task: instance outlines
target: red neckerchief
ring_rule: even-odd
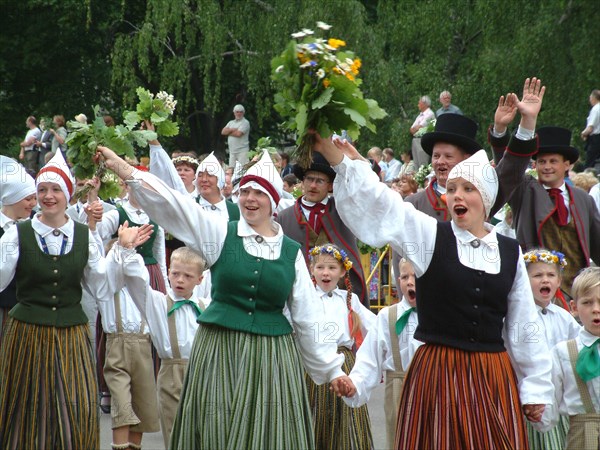
[[[313,229],[318,236],[322,228],[322,216],[325,214],[326,206],[325,204],[319,202],[312,206],[307,205],[303,202],[301,202],[301,207],[306,209],[310,211],[308,221],[309,224]]]

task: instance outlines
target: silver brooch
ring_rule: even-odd
[[[58,229],[54,229],[52,233],[53,235],[57,237],[61,235],[62,234],[60,230]]]
[[[547,310],[548,309],[544,308],[541,310],[542,314],[546,315],[547,314]]]
[[[477,248],[480,247],[481,243],[479,239],[476,239],[472,241],[471,240],[470,244],[473,248]]]
[[[256,236],[255,237],[256,242],[260,244],[264,242],[264,238],[262,236],[258,235]]]
[[[211,205],[211,210],[213,210],[213,211],[217,209],[218,208],[214,205]]]

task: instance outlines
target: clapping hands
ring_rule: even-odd
[[[132,249],[145,243],[150,237],[154,230],[152,225],[148,223],[138,227],[129,227],[128,221],[126,221],[121,225],[119,226],[118,233],[118,242],[120,246],[128,249]]]

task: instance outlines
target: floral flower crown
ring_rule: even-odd
[[[316,246],[309,250],[309,258],[311,262],[313,261],[316,256],[324,254],[329,255],[341,262],[345,270],[347,271],[351,269],[353,264],[350,260],[347,254],[344,250],[339,250],[335,247],[331,245],[324,246]]]
[[[559,265],[561,270],[565,268],[568,264],[565,258],[564,254],[556,251],[540,250],[533,250],[524,254],[523,257],[526,264],[542,262],[548,264],[554,264]]]
[[[187,163],[192,165],[199,166],[199,164],[198,160],[188,155],[184,155],[172,159],[173,164],[176,165],[183,163]]]

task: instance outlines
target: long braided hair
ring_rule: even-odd
[[[336,259],[345,271],[344,280],[344,285],[347,291],[346,300],[346,305],[349,313],[350,335],[354,339],[358,346],[362,343],[361,322],[359,315],[352,309],[352,296],[353,292],[348,271],[352,268],[352,263],[345,251],[340,249],[335,245],[331,243],[327,243],[323,245],[314,247],[309,250],[309,258],[311,265],[311,269],[316,264],[317,258],[321,255],[327,255]],[[316,285],[316,279],[311,275],[314,284]]]

